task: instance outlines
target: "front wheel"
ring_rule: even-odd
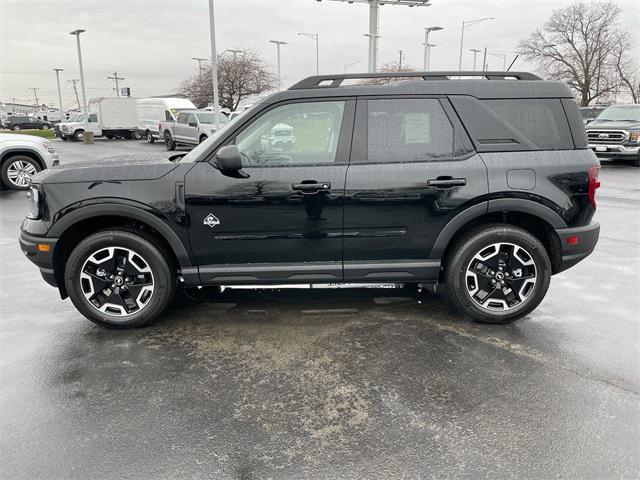
[[[176,147],[176,144],[171,135],[168,131],[164,133],[164,138],[166,149],[169,151],[174,151]]]
[[[171,262],[159,247],[143,236],[127,230],[106,230],[94,234],[81,241],[71,254],[66,264],[65,284],[70,297],[76,308],[89,320],[100,325],[118,328],[137,327],[150,324],[162,313],[172,300],[176,289],[176,278],[170,266]]]
[[[78,130],[74,132],[73,136],[73,140],[79,142],[84,140],[84,130]]]
[[[479,322],[500,324],[508,323],[525,316],[535,309],[544,297],[549,287],[551,274],[551,265],[548,254],[544,246],[535,236],[520,228],[504,224],[490,224],[473,229],[459,240],[454,246],[446,263],[446,288],[450,302],[459,310]]]
[[[153,144],[155,142],[155,138],[151,132],[149,131],[147,131],[146,134],[146,139],[149,144]]]
[[[13,131],[20,131],[21,129],[22,128],[18,125],[16,125],[13,127]]]
[[[24,190],[28,189],[32,178],[36,173],[40,171],[40,165],[33,159],[23,155],[16,155],[4,161],[0,172],[2,183],[11,189],[18,190]]]

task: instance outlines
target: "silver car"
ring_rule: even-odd
[[[58,156],[49,140],[36,136],[29,135],[0,133],[0,176],[2,184],[10,189],[25,190],[29,188],[31,177],[41,170],[56,166],[59,162]]]

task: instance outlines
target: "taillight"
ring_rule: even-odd
[[[589,170],[589,179],[588,198],[593,207],[596,208],[596,201],[595,197],[596,191],[600,186],[599,176],[600,166],[592,166]]]

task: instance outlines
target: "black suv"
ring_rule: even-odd
[[[599,225],[592,222],[600,164],[586,143],[582,120],[570,90],[562,83],[544,81],[526,72],[436,72],[428,73],[315,76],[306,79],[252,107],[192,151],[161,162],[113,163],[54,168],[36,175],[31,190],[31,212],[24,221],[20,238],[22,250],[40,269],[45,280],[71,299],[82,315],[99,324],[122,328],[151,323],[171,302],[178,286],[337,283],[445,284],[448,297],[459,310],[482,322],[505,323],[527,315],[541,302],[549,286],[551,276],[575,264],[591,253],[598,239]],[[286,131],[293,140],[284,149],[275,132]],[[366,77],[390,80],[386,85],[372,85],[361,82]]]
[[[17,131],[25,129],[46,129],[51,128],[51,123],[47,121],[44,121],[34,117],[13,115],[6,118],[4,124],[4,128],[12,130]]]

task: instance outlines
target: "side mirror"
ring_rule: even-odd
[[[227,145],[220,148],[215,155],[215,160],[218,168],[224,172],[230,172],[242,170],[242,161],[241,154],[236,145]]]

